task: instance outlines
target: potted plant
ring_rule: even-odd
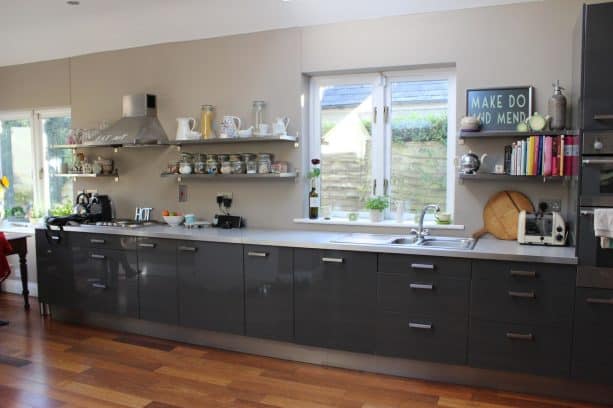
[[[370,212],[370,218],[371,222],[379,222],[383,221],[383,211],[389,207],[389,199],[385,196],[376,196],[369,198],[366,202],[366,207]]]

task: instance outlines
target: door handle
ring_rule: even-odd
[[[90,243],[95,244],[104,244],[105,242],[105,240],[103,239],[90,239]]]
[[[248,251],[248,256],[253,257],[267,257],[268,255],[268,253],[264,252],[254,252],[250,251],[249,253]]]
[[[515,270],[511,270],[510,273],[511,276],[516,277],[520,277],[535,278],[536,276],[536,272],[532,271]]]
[[[51,234],[51,239],[57,241],[59,241],[61,239],[60,236],[52,235]]]
[[[411,289],[428,290],[432,291],[434,289],[434,285],[432,284],[425,284],[411,283],[410,286]]]
[[[506,335],[507,338],[513,340],[531,341],[535,340],[533,334],[529,333],[527,334],[523,334],[511,332],[507,332]]]
[[[91,254],[90,257],[90,258],[94,259],[98,259],[101,260],[106,259],[106,256],[104,255],[95,254]]]
[[[586,301],[587,303],[594,304],[600,304],[613,305],[613,298],[608,299],[598,298],[587,298]]]
[[[325,263],[335,263],[340,264],[344,263],[344,259],[342,258],[336,258],[324,257],[320,260]]]
[[[186,252],[197,252],[197,248],[195,247],[179,246],[178,249],[179,251]]]
[[[594,164],[613,164],[613,159],[593,158],[589,158],[591,159],[582,159],[582,164],[587,164],[585,165]]]
[[[409,322],[408,326],[413,329],[428,330],[432,330],[432,324],[427,324],[419,323]]]
[[[609,120],[613,120],[613,114],[595,114],[593,118],[595,119],[593,120],[603,120],[601,121]]]
[[[138,246],[144,248],[155,248],[156,246],[156,244],[152,243],[139,243]]]
[[[580,210],[580,215],[583,216],[587,216],[594,215],[594,211],[592,210]]]
[[[412,270],[413,269],[434,270],[435,268],[434,264],[428,264],[412,263],[411,266]]]
[[[522,292],[512,291],[508,291],[508,295],[511,297],[516,298],[518,298],[535,299],[536,297],[535,293],[531,291],[529,292]]]
[[[98,289],[107,289],[107,285],[100,283],[92,283],[92,285],[91,286]]]

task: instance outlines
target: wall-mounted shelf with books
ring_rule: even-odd
[[[487,173],[465,174],[460,172],[459,177],[460,184],[466,181],[495,182],[522,182],[545,183],[563,183],[569,180],[570,176],[524,176],[501,174]]]
[[[486,139],[509,138],[523,138],[531,136],[549,136],[572,135],[578,135],[580,131],[571,129],[565,129],[567,130],[553,131],[530,132],[506,131],[502,131],[498,130],[494,131],[480,131],[476,132],[460,131],[459,139]]]

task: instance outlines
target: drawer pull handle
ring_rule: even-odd
[[[323,257],[322,260],[322,262],[327,263],[335,263],[340,264],[344,263],[344,259],[342,258],[337,258]]]
[[[268,253],[264,252],[250,252],[252,251],[248,252],[248,256],[253,257],[267,257],[268,255]]]
[[[195,247],[179,246],[178,249],[179,251],[186,252],[197,252],[197,248]]]
[[[613,120],[613,114],[595,114],[594,116],[594,120],[604,121],[609,120]]]
[[[432,264],[427,264],[413,263],[412,265],[411,263],[411,268],[414,269],[433,270],[435,269],[435,266]]]
[[[60,236],[52,235],[51,234],[51,239],[57,241],[59,241],[61,239]]]
[[[508,294],[511,297],[515,298],[534,299],[536,298],[536,296],[534,292],[523,292],[509,291]]]
[[[511,276],[516,277],[520,277],[535,278],[536,276],[536,272],[532,271],[512,270],[511,269],[510,274]]]
[[[427,284],[411,283],[410,286],[411,289],[426,290],[432,291],[434,289],[434,285],[432,284]]]
[[[98,289],[107,289],[107,285],[100,283],[92,283],[92,285],[91,286]]]
[[[139,243],[138,246],[144,248],[155,248],[156,246],[156,244],[152,243]]]
[[[105,242],[105,240],[103,239],[90,239],[90,243],[95,244],[104,244]]]
[[[95,254],[92,254],[89,256],[93,259],[97,259],[101,260],[106,259],[106,256],[104,255]]]
[[[535,340],[533,334],[529,333],[530,334],[524,334],[509,332],[507,332],[506,335],[507,338],[513,340],[531,341]]]
[[[596,298],[587,298],[586,301],[591,304],[600,304],[613,305],[613,298],[608,299]]]
[[[415,329],[426,330],[432,330],[433,327],[432,324],[427,324],[419,323],[409,322],[409,328]]]

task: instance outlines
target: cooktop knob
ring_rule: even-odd
[[[595,140],[593,144],[593,148],[598,151],[603,149],[603,143],[599,140]]]
[[[555,238],[556,238],[557,241],[563,241],[564,238],[562,234],[557,234]]]

